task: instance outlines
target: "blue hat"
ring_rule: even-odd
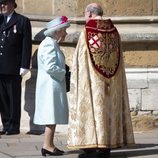
[[[67,17],[65,16],[61,16],[59,17],[52,20],[53,21],[48,22],[46,26],[47,30],[45,31],[44,32],[45,36],[49,36],[55,31],[61,28],[66,28],[70,26],[70,22],[69,22]]]

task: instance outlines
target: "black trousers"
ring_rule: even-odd
[[[20,75],[0,75],[0,110],[1,118],[3,126],[3,130],[8,131],[20,131],[20,127],[21,109],[21,83],[22,79]]]

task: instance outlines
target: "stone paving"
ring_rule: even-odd
[[[0,158],[42,158],[40,150],[41,150],[44,135],[43,134],[37,135],[26,134],[26,132],[22,130],[21,134],[17,135],[10,136],[2,135],[0,141]],[[136,144],[134,146],[126,148],[112,150],[111,154],[111,158],[158,158],[158,129],[156,130],[149,131],[143,132],[134,132]],[[77,150],[71,151],[73,150],[68,150],[66,146],[67,144],[67,135],[64,131],[64,133],[57,132],[55,135],[55,144],[61,149],[66,151],[64,156],[50,156],[48,157],[61,158],[77,158],[79,153],[81,153],[82,152]]]

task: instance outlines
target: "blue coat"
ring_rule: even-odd
[[[68,122],[68,105],[66,93],[65,72],[65,58],[56,41],[50,37],[46,37],[41,43],[38,50],[38,70],[36,86],[36,93],[35,102],[36,106],[35,108],[34,123],[37,124],[41,125],[54,124],[67,124]]]

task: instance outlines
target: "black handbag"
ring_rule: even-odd
[[[66,92],[69,92],[70,90],[70,80],[71,74],[69,66],[66,64],[65,63],[66,75],[65,73],[66,83]]]

